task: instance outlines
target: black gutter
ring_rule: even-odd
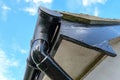
[[[38,20],[37,23],[33,39],[31,45],[30,55],[29,56],[27,62],[27,66],[24,78],[24,80],[38,80],[42,80],[43,74],[44,73],[53,80],[74,80],[62,69],[50,55],[49,53],[53,43],[54,43],[54,41],[57,35],[58,35],[56,31],[60,31],[59,30],[55,30],[60,28],[61,20],[62,15],[60,13],[52,11],[42,7],[40,7],[39,12]],[[40,78],[41,75],[41,79]]]

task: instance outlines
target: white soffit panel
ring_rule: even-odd
[[[87,48],[76,44],[74,43],[63,39],[58,49],[54,58],[59,65],[75,80],[81,76],[84,72],[86,69],[87,68],[92,64],[90,63],[93,63],[101,54],[100,52],[90,49]],[[46,75],[43,80],[50,80]]]

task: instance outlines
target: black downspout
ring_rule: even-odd
[[[27,65],[26,72],[24,78],[24,80],[39,80],[38,77],[38,76],[42,75],[43,72],[51,78],[49,79],[56,80],[73,80],[57,63],[55,61],[48,53],[53,43],[53,41],[55,38],[56,33],[54,32],[56,32],[56,28],[59,27],[60,27],[60,23],[62,15],[60,13],[52,11],[42,7],[41,8],[40,6],[38,19],[34,35],[31,46],[30,54],[28,59],[27,61]],[[40,79],[42,80],[42,78]]]

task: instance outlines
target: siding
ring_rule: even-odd
[[[116,51],[117,55],[117,56],[113,58],[114,57],[108,57],[94,69],[84,80],[120,80],[120,38],[116,41],[111,43],[112,46],[115,51]]]

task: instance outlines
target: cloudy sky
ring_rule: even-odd
[[[30,39],[31,41],[34,30],[37,18],[37,7],[41,5],[46,7],[50,9],[61,11],[65,11],[77,13],[83,13],[98,16],[106,18],[119,18],[120,20],[120,13],[119,8],[120,10],[119,0],[0,0],[0,80],[23,80],[23,78],[25,70],[26,63],[26,59],[29,53],[30,43]]]

